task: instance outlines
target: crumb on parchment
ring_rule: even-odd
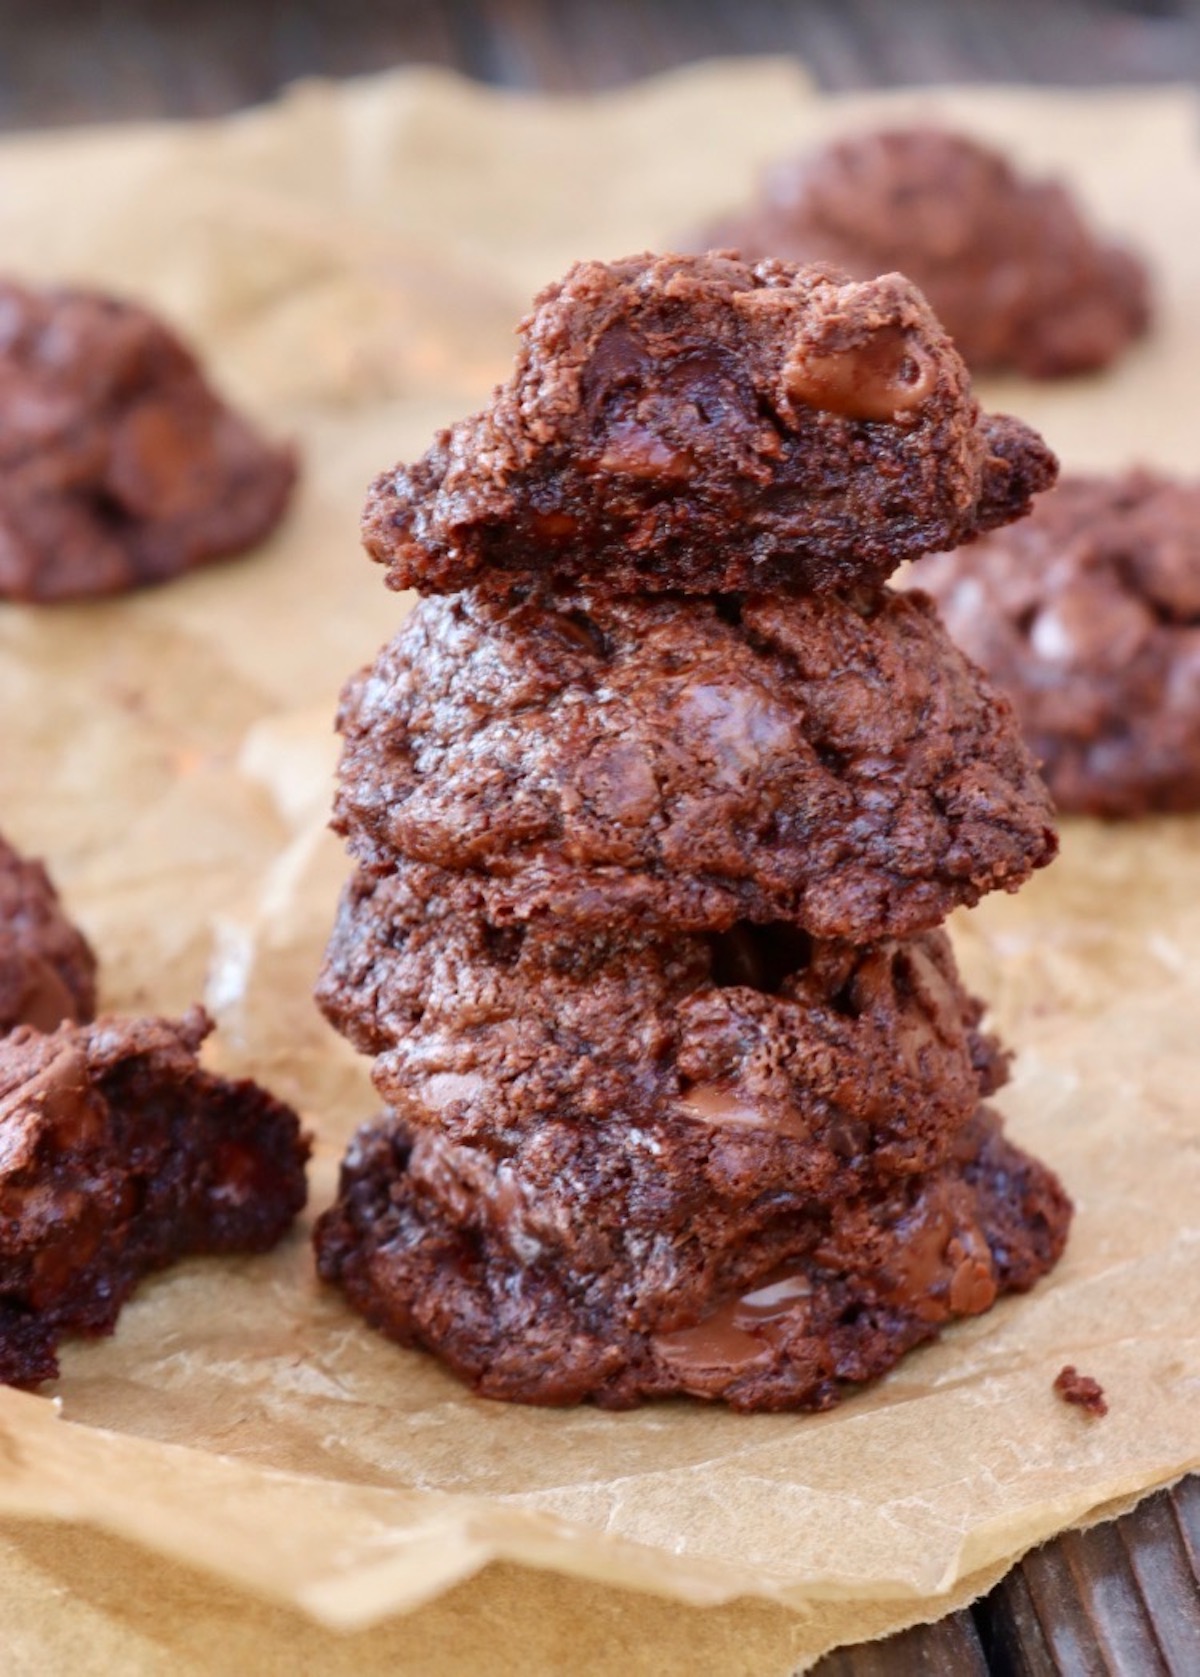
[[[1108,1414],[1108,1406],[1102,1386],[1092,1377],[1078,1372],[1073,1365],[1064,1365],[1054,1382],[1054,1389],[1063,1402],[1083,1408],[1088,1415],[1100,1418]]]

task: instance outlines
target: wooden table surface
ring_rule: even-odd
[[[288,81],[307,74],[345,76],[408,62],[436,62],[503,85],[556,91],[607,87],[706,56],[789,51],[800,56],[825,87],[842,88],[976,80],[1082,85],[1200,78],[1200,0],[859,0],[425,0],[192,0],[185,6],[162,0],[3,0],[0,4],[0,128],[117,118],[222,113],[264,98]]]
[[[795,52],[826,87],[839,89],[959,81],[1006,81],[1083,86],[1128,82],[1200,80],[1200,0],[828,0],[475,0],[384,5],[381,0],[198,0],[176,7],[168,0],[8,0],[0,17],[0,129],[103,120],[221,114],[267,97],[290,80],[309,74],[344,76],[410,63],[436,63],[505,86],[556,91],[604,88],[700,58],[729,54]],[[997,1673],[1018,1677],[1118,1673],[1123,1677],[1200,1677],[1200,1478],[1193,1478],[1114,1522],[1059,1539],[1032,1553],[971,1610],[879,1643],[838,1651],[820,1664],[820,1677],[937,1677]]]

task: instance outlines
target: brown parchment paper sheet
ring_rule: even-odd
[[[379,1341],[314,1282],[304,1231],[269,1258],[187,1264],[145,1286],[110,1341],[69,1347],[51,1398],[0,1393],[0,1627],[19,1670],[53,1669],[83,1650],[86,1669],[791,1672],[836,1643],[882,1634],[971,1598],[1034,1542],[1128,1502],[1200,1463],[1200,820],[1129,827],[1068,826],[1062,860],[1016,899],[992,900],[955,926],[963,963],[1021,1057],[1002,1102],[1016,1136],[1058,1167],[1080,1206],[1069,1254],[1052,1280],[909,1358],[890,1378],[824,1417],[739,1417],[680,1402],[620,1415],[528,1410],[473,1400],[431,1361]],[[517,99],[426,71],[296,90],[276,107],[220,123],[15,138],[0,145],[0,251],[13,272],[110,284],[156,302],[201,342],[223,387],[303,447],[305,482],[292,520],[262,554],[134,600],[44,613],[0,607],[0,826],[45,856],[99,949],[106,1006],[168,1011],[202,996],[221,1022],[215,1062],[253,1072],[301,1106],[318,1135],[313,1207],[328,1203],[344,1138],[374,1107],[365,1071],[318,1019],[308,997],[346,864],[324,825],[336,748],[329,729],[339,683],[393,632],[404,608],[357,549],[356,516],[368,478],[480,401],[511,358],[511,328],[533,291],[574,257],[654,246],[743,195],[759,162],[886,109],[939,114],[1003,143],[1030,165],[1068,170],[1094,212],[1152,254],[1161,290],[1158,333],[1108,377],[1053,387],[993,385],[983,395],[1038,422],[1070,465],[1117,465],[1133,457],[1193,471],[1200,369],[1200,180],[1193,99],[1181,91],[1068,94],[991,90],[835,100],[816,95],[795,66],[765,62],[704,66],[595,102]],[[1103,1381],[1111,1414],[1094,1424],[1052,1396],[1052,1377],[1069,1360]]]

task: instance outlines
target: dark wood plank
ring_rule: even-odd
[[[971,1614],[964,1611],[927,1626],[918,1626],[878,1642],[860,1644],[830,1653],[814,1668],[813,1677],[988,1677],[989,1668]]]
[[[976,1604],[973,1612],[990,1670],[1005,1677],[1059,1677],[1060,1670],[1045,1634],[1022,1568],[1018,1565],[987,1598]]]
[[[1200,1671],[1200,1478],[1192,1477],[1170,1492],[1153,1496],[1128,1515],[1083,1533],[1069,1533],[1032,1553],[974,1610],[887,1639],[836,1651],[815,1668],[819,1677],[978,1677],[990,1671],[1000,1677],[1195,1677]]]
[[[1167,1669],[1130,1567],[1125,1547],[1114,1525],[1105,1525],[1085,1534],[1068,1533],[1052,1545],[1035,1551],[1022,1566],[1045,1636],[1060,1667],[1081,1672],[1138,1672],[1144,1677],[1167,1677]]]
[[[1051,1672],[1101,1677],[1111,1673],[1140,1677],[1193,1677],[1200,1669],[1200,1480],[1192,1479],[1172,1492],[1155,1495],[1125,1517],[1081,1533],[1070,1533],[1029,1555],[976,1610],[984,1649],[992,1668],[1005,1677],[1048,1677]]]
[[[219,114],[268,97],[292,79],[309,75],[343,76],[417,62],[451,66],[480,79],[512,87],[566,92],[609,87],[683,63],[721,54],[790,53],[802,58],[825,87],[838,88],[1004,80],[1075,85],[1200,77],[1200,0],[930,0],[808,0],[449,0],[382,5],[374,0],[207,0],[180,7],[154,0],[8,0],[0,9],[0,128],[136,117]]]
[[[1125,1547],[1128,1563],[1144,1606],[1155,1629],[1156,1638],[1166,1666],[1172,1672],[1200,1674],[1200,1578],[1170,1495],[1152,1498],[1115,1526]]]
[[[1169,1494],[1175,1519],[1179,1527],[1181,1538],[1187,1550],[1194,1578],[1200,1581],[1200,1476],[1192,1475],[1180,1482]]]
[[[1005,1677],[1195,1677],[1200,1671],[1200,1477],[1191,1477],[1169,1492],[1153,1496],[1127,1516],[1083,1533],[1070,1533],[1032,1553],[971,1611],[881,1641],[835,1651],[816,1668],[817,1677],[979,1677],[988,1672]]]

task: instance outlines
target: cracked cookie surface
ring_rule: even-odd
[[[856,283],[834,270],[769,261],[752,266],[726,255],[645,257],[579,264],[535,301],[512,376],[484,411],[441,433],[422,460],[381,475],[372,488],[363,523],[366,550],[387,567],[390,586],[439,593],[543,574],[597,581],[608,591],[826,590],[880,584],[900,563],[1018,517],[1056,472],[1054,458],[1037,434],[1013,418],[981,415],[961,359],[918,291],[898,274]]]
[[[928,929],[993,888],[1014,889],[1056,853],[1050,806],[1009,708],[949,641],[929,604],[916,594],[712,599],[576,595],[503,601],[470,593],[420,602],[390,646],[346,691],[339,722],[345,738],[335,821],[367,867],[387,868],[391,855],[489,874],[492,909],[518,919],[620,920],[635,913],[684,929],[719,929],[743,918],[792,922],[814,935],[866,941]]]

